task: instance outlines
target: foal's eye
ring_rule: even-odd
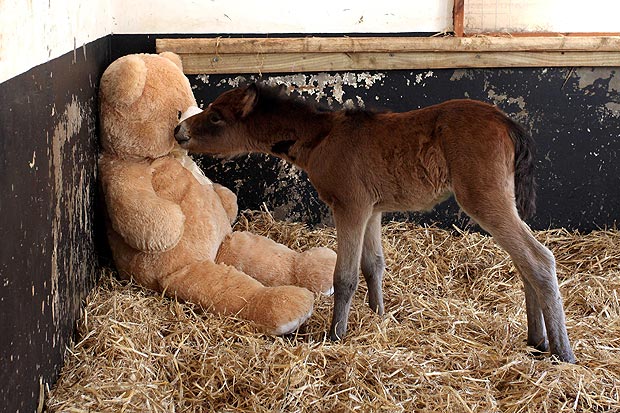
[[[221,117],[218,113],[214,112],[210,114],[208,120],[213,124],[218,124],[222,122],[222,118]]]

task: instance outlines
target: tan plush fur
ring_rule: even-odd
[[[173,133],[180,113],[196,105],[189,82],[182,72],[180,59],[171,52],[160,55],[127,55],[112,63],[102,76],[100,90],[100,112],[103,153],[99,162],[101,182],[107,209],[108,237],[116,266],[122,276],[132,277],[146,287],[202,305],[205,309],[219,313],[234,314],[254,322],[267,333],[282,334],[293,331],[311,315],[314,299],[312,292],[330,293],[332,289],[332,279],[336,258],[335,253],[325,247],[298,253],[269,239],[247,232],[233,232],[231,225],[237,214],[236,196],[229,190],[192,173],[200,173],[191,159],[175,142]]]

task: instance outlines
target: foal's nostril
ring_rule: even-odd
[[[174,132],[174,136],[176,140],[179,144],[183,144],[188,142],[190,139],[187,129],[181,124],[180,124],[175,127]]]

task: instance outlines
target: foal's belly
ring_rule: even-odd
[[[425,212],[432,210],[438,204],[448,199],[452,194],[451,188],[445,188],[440,191],[421,191],[414,193],[407,191],[401,194],[391,195],[384,195],[382,199],[374,205],[374,212],[402,212],[406,211]]]
[[[386,212],[409,211],[429,211],[437,204],[447,199],[452,194],[452,190],[448,172],[443,158],[435,151],[428,151],[421,154],[422,156],[405,159],[400,162],[392,160],[383,164],[383,168],[375,168],[374,175],[366,182],[371,182],[378,196],[378,201],[375,205],[378,211]]]

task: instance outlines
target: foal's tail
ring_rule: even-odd
[[[521,218],[526,219],[532,216],[535,212],[535,203],[536,199],[534,173],[534,162],[535,148],[534,141],[530,134],[519,124],[507,118],[509,130],[509,133],[514,145],[514,156],[515,160],[514,177],[515,196],[517,209]]]

